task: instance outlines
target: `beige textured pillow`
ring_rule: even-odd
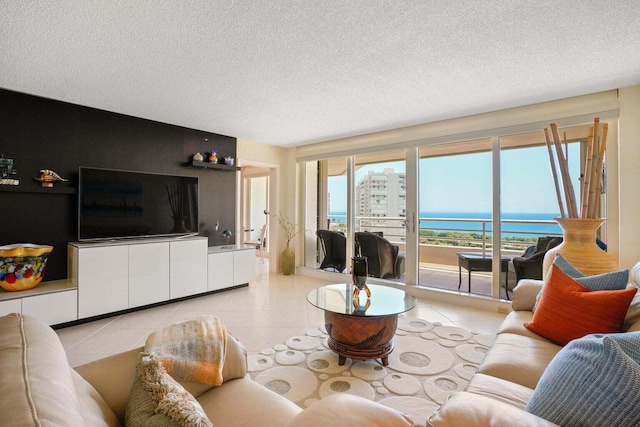
[[[125,421],[127,426],[188,427],[209,427],[213,426],[203,409],[193,396],[189,393],[166,372],[161,363],[155,356],[140,352],[140,359],[137,366],[138,375],[131,390],[125,414]]]

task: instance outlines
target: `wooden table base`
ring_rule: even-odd
[[[388,356],[393,350],[393,339],[397,326],[397,315],[369,317],[346,315],[325,311],[325,324],[329,336],[328,345],[339,357],[339,365],[344,365],[346,358],[361,360],[381,359],[383,365],[388,366]]]

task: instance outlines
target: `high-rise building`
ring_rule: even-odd
[[[360,226],[363,231],[382,231],[386,235],[395,235],[399,237],[404,237],[404,232],[399,232],[397,228],[404,225],[404,221],[375,220],[374,217],[387,218],[406,218],[406,173],[396,173],[393,168],[387,168],[380,172],[369,171],[367,175],[361,178],[356,189],[357,216],[369,218],[361,220]]]

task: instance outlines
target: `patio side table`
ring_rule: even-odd
[[[492,271],[492,254],[472,253],[457,253],[459,268],[459,281],[458,290],[460,290],[462,279],[462,268],[466,269],[468,273],[468,291],[470,294],[471,286],[471,274],[473,271],[484,272],[488,272]],[[502,256],[500,264],[500,270],[505,273],[505,289],[507,298],[510,299],[509,294],[508,279],[509,269],[508,267],[512,257]]]

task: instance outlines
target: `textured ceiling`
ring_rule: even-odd
[[[211,1],[68,0],[48,1],[1,0],[0,5],[0,87],[131,115],[275,145],[298,145],[400,127],[640,84],[640,1],[566,0],[401,1],[385,0]]]

